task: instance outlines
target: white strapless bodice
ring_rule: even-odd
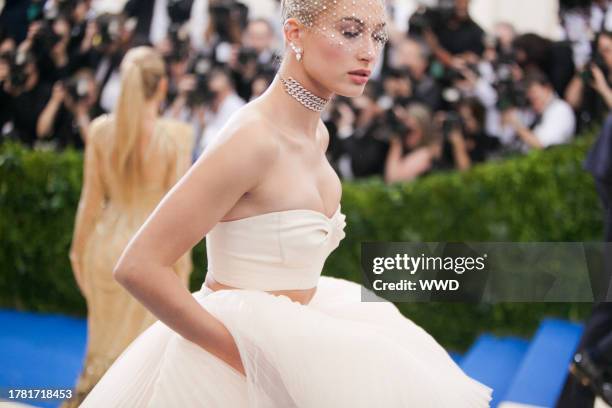
[[[231,221],[217,223],[206,236],[206,243],[208,262],[208,271],[217,282],[238,288],[268,291],[279,290],[308,289],[316,286],[326,259],[345,236],[346,216],[342,213],[340,204],[331,219],[321,212],[307,209],[295,209],[267,213]]]

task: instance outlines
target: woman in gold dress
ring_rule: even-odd
[[[78,380],[74,398],[63,407],[77,406],[114,361],[137,336],[157,320],[143,305],[113,279],[113,269],[128,242],[172,186],[190,167],[193,142],[193,130],[188,125],[159,117],[160,105],[166,96],[167,82],[164,61],[151,47],[137,47],[127,53],[121,65],[121,91],[115,114],[98,117],[91,125],[85,151],[83,186],[77,213],[70,257],[75,279],[87,303],[88,317],[87,349],[84,368]],[[179,259],[173,269],[187,288],[192,268],[191,252]]]

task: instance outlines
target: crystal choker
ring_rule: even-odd
[[[305,88],[297,81],[291,77],[287,79],[280,77],[280,79],[287,93],[290,95],[307,108],[314,111],[319,112],[323,111],[329,100],[318,96],[314,94]]]

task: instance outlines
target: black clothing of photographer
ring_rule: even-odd
[[[137,42],[145,44],[150,42],[151,37],[152,25],[155,13],[158,12],[164,13],[170,23],[170,30],[176,29],[184,24],[190,19],[193,8],[194,0],[166,0],[166,10],[157,10],[155,6],[157,0],[128,0],[125,4],[123,11],[126,16],[136,18],[136,25],[134,29],[134,37]]]
[[[78,86],[72,78],[61,85],[65,88],[65,93],[64,100],[55,116],[50,132],[55,149],[62,149],[70,147],[80,150],[84,149],[87,135],[87,130],[92,119],[104,113],[100,106],[92,101],[89,102],[82,100],[88,96],[79,93],[83,90],[75,89]]]
[[[413,103],[405,107],[397,105],[386,112],[385,123],[397,123],[382,131],[387,135],[389,142],[389,150],[385,160],[384,179],[386,183],[405,182],[414,180],[436,171],[449,168],[443,159],[443,141],[439,132],[436,132],[432,123],[432,117],[430,109],[425,105],[418,103]]]
[[[431,52],[426,44],[422,40],[417,37],[405,37],[393,49],[393,58],[395,62],[394,66],[400,74],[409,76],[412,84],[412,92],[416,101],[423,103],[429,107],[432,111],[438,110],[441,106],[441,92],[439,84],[429,75],[430,62]],[[385,76],[391,75],[394,69],[390,69],[384,72]]]
[[[31,53],[20,52],[13,57],[8,78],[2,85],[3,89],[0,96],[3,100],[2,105],[6,107],[4,114],[4,120],[12,122],[13,128],[8,137],[18,140],[32,148],[37,138],[36,133],[37,121],[51,94],[51,85],[40,80],[39,71],[35,58]]]
[[[379,137],[380,133],[385,134],[386,125],[381,106],[375,102],[380,92],[376,83],[372,82],[366,86],[364,94],[356,98],[350,98],[339,97],[335,98],[333,108],[329,117],[325,122],[330,134],[330,142],[326,154],[332,166],[342,179],[363,178],[373,176],[382,176],[384,172],[384,163],[389,147],[389,141]]]
[[[455,168],[462,170],[466,170],[476,163],[484,162],[489,156],[492,153],[499,149],[501,145],[498,139],[487,134],[485,130],[485,123],[486,109],[477,98],[467,98],[459,102],[457,108],[457,112],[450,112],[446,114],[440,129],[444,137],[444,151],[443,156],[446,162],[453,163]]]
[[[478,24],[471,19],[468,8],[471,0],[455,0],[453,8],[449,9],[438,9],[418,10],[411,18],[409,22],[410,26],[409,33],[424,38],[435,55],[445,66],[453,65],[453,56],[468,53],[479,55],[483,54],[485,32]]]
[[[467,12],[459,14],[456,11],[445,23],[434,27],[434,31],[442,47],[447,51],[453,55],[461,54],[467,52],[471,52],[480,56],[484,50],[484,31],[477,23],[472,20]]]
[[[566,100],[572,107],[576,113],[579,130],[588,128],[591,124],[603,121],[612,107],[612,32],[605,31],[599,34],[595,42],[596,50],[588,63],[578,71],[568,86],[564,96]]]
[[[514,39],[513,44],[515,51],[515,57],[517,62],[524,72],[538,70],[544,73],[549,79],[558,95],[563,95],[575,72],[575,68],[571,46],[565,41],[554,42],[533,33],[528,33],[519,36]]]

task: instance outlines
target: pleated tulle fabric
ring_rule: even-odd
[[[361,285],[341,279],[321,276],[316,294],[308,306],[292,301],[287,297],[254,290],[224,290],[213,292],[205,287],[192,294],[198,302],[227,326],[237,343],[246,372],[244,376],[202,348],[183,338],[160,321],[155,323],[128,347],[84,401],[81,407],[171,407],[334,408],[342,407],[353,408],[365,407],[474,408],[489,407],[492,389],[467,376],[429,334],[401,314],[393,304],[388,302],[361,302]]]

